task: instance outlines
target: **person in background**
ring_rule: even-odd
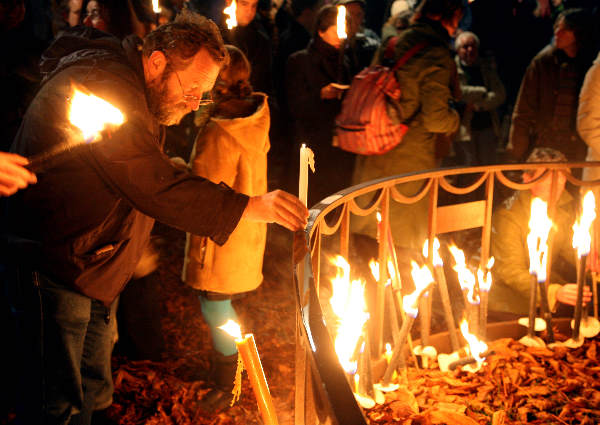
[[[38,176],[38,183],[7,198],[3,232],[4,240],[11,257],[5,257],[15,279],[6,283],[12,290],[13,311],[21,325],[21,408],[19,414],[22,423],[89,424],[100,391],[112,382],[109,354],[112,349],[115,300],[132,276],[148,241],[155,219],[185,231],[208,237],[222,245],[241,221],[276,222],[291,230],[301,230],[309,213],[297,198],[280,190],[250,197],[174,166],[162,151],[164,126],[177,124],[184,116],[204,103],[203,94],[211,91],[219,73],[229,58],[217,26],[203,17],[184,10],[173,22],[159,27],[143,39],[128,37],[123,41],[95,29],[80,26],[62,33],[45,53],[41,68],[45,76],[42,87],[29,107],[12,148],[15,153],[29,156],[50,150],[77,134],[68,119],[68,100],[73,94],[73,84],[106,100],[124,113],[125,121],[119,128],[103,133],[103,140],[76,148],[69,158]]]
[[[190,162],[193,173],[217,183],[222,182],[236,190],[249,196],[263,195],[267,190],[267,153],[269,149],[269,110],[266,94],[254,92],[249,81],[251,73],[250,63],[237,47],[227,45],[231,63],[221,72],[213,90],[215,104],[211,119],[203,131],[198,134]],[[212,373],[213,389],[202,399],[204,408],[222,408],[230,404],[237,363],[237,349],[233,338],[218,328],[230,319],[239,321],[231,302],[234,295],[254,290],[263,282],[262,270],[263,256],[266,240],[266,225],[262,223],[240,222],[222,247],[216,244],[208,238],[188,233],[182,279],[188,285],[197,290],[203,316],[210,329],[213,344]]]
[[[397,0],[392,4],[390,16],[383,26],[382,25],[381,36],[382,44],[385,45],[389,38],[396,36],[409,27],[411,17],[413,12],[406,2]]]
[[[141,16],[137,14],[133,4],[137,0],[90,0],[83,3],[84,12],[83,25],[95,28],[113,35],[122,39],[131,34],[134,34],[142,38],[150,31],[153,23],[153,19],[148,10],[141,8],[140,12]]]
[[[491,255],[496,260],[492,269],[493,281],[489,296],[489,320],[508,320],[527,315],[529,307],[529,297],[531,281],[527,240],[532,198],[538,197],[549,203],[552,180],[549,176],[533,184],[529,190],[516,192],[494,211],[492,219]],[[572,227],[576,218],[577,202],[565,188],[566,178],[561,172],[558,179],[556,192],[558,199],[554,216],[551,218],[554,224],[550,236],[552,243],[552,269],[549,277],[548,296],[550,307],[554,314],[563,315],[572,314],[566,306],[574,306],[576,298],[575,252],[572,246]],[[567,162],[567,158],[560,152],[552,148],[538,147],[533,150],[527,160],[528,163],[545,162]],[[531,170],[523,172],[522,183],[529,183],[537,179],[543,170]],[[592,292],[585,286],[584,295],[584,302],[590,302]]]
[[[245,55],[248,59],[252,67],[251,85],[257,90],[269,94],[273,92],[272,73],[272,44],[267,31],[260,20],[257,16],[257,12],[258,0],[238,0],[236,3],[236,12],[237,26],[230,30],[226,27],[224,19],[227,16],[223,14],[223,20],[221,26],[222,36],[227,43],[232,44],[239,48]],[[228,7],[232,1],[226,1]]]
[[[543,49],[531,62],[523,78],[513,113],[507,152],[513,161],[522,161],[534,147],[550,147],[561,151],[569,161],[584,161],[588,148],[576,132],[576,120],[579,92],[586,72],[591,64],[591,46],[587,46],[591,39],[592,25],[590,13],[582,9],[570,9],[561,12],[555,20],[554,29],[554,41]]]
[[[301,143],[305,143],[314,151],[316,163],[316,173],[310,175],[308,185],[308,206],[312,205],[332,194],[350,185],[355,156],[332,145],[335,119],[340,110],[344,89],[337,84],[348,84],[350,80],[349,62],[341,50],[342,42],[338,37],[336,30],[337,8],[331,4],[320,8],[317,17],[315,33],[307,48],[294,53],[289,57],[286,68],[285,83],[288,112],[292,118],[294,133],[294,148],[292,152],[298,154]],[[292,160],[290,180],[298,179],[298,160]]]
[[[35,184],[37,181],[36,175],[34,174],[24,167],[29,161],[25,158],[19,155],[0,151],[0,196],[9,196],[17,192],[17,190],[26,188],[30,184]]]
[[[374,55],[381,43],[379,36],[372,30],[364,26],[367,5],[365,0],[337,0],[336,5],[342,5],[346,7],[349,17],[347,29],[348,38],[345,44],[351,67],[350,71],[352,76],[357,74],[371,64]]]
[[[383,64],[391,66],[416,44],[424,43],[424,47],[395,72],[402,94],[399,100],[388,105],[388,114],[393,121],[407,123],[409,128],[400,144],[383,155],[357,156],[353,185],[388,176],[437,168],[441,162],[436,156],[436,144],[439,135],[456,132],[459,124],[459,115],[454,106],[454,84],[455,64],[449,44],[462,16],[462,0],[423,0],[416,9],[410,26],[399,35],[393,58]],[[419,258],[423,242],[427,236],[427,223],[428,199],[409,205],[390,202],[390,224],[398,251],[398,258],[407,261],[402,265],[403,279],[410,268],[410,260]],[[376,221],[373,215],[353,218],[351,231],[374,239],[376,234]],[[420,190],[421,181],[398,185],[398,190],[405,195],[414,195]],[[411,279],[409,273],[405,279]]]
[[[587,145],[587,152],[586,161],[600,161],[600,53],[586,74],[579,96],[579,102],[577,114],[577,130],[579,135]],[[585,168],[583,174],[584,180],[595,180],[600,178],[600,169],[596,168]]]
[[[479,39],[474,33],[466,31],[461,33],[456,37],[455,46],[457,53],[455,57],[461,93],[461,103],[462,108],[461,123],[457,137],[454,144],[459,165],[469,166],[495,164],[496,160],[496,153],[500,138],[500,121],[498,116],[497,109],[505,100],[505,90],[496,69],[494,57],[480,55],[480,44]]]

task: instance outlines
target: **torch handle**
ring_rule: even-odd
[[[457,351],[460,347],[454,318],[452,309],[446,280],[443,267],[440,266],[433,267],[441,298],[451,343],[452,351]]]
[[[34,173],[42,173],[56,166],[69,159],[72,154],[83,149],[83,147],[88,145],[88,143],[68,144],[65,143],[54,147],[47,151],[29,157],[29,163],[24,167]]]
[[[406,319],[403,321],[400,333],[399,343],[395,345],[392,357],[386,369],[383,379],[383,385],[388,386],[391,382],[393,376],[393,372],[397,369],[401,357],[403,353],[405,342],[415,320],[411,315],[406,315]]]
[[[548,340],[551,344],[555,341],[554,334],[552,327],[552,314],[550,310],[549,305],[548,296],[545,282],[539,282],[539,285],[541,301],[540,303],[544,318],[546,322],[546,327],[548,336]]]
[[[535,336],[535,323],[536,313],[537,299],[536,301],[537,295],[537,275],[533,274],[531,276],[530,291],[529,310],[528,336],[532,338]]]
[[[448,369],[452,371],[456,369],[456,368],[460,366],[464,366],[469,364],[476,363],[477,361],[474,357],[470,356],[467,357],[463,358],[462,358],[453,362],[448,365]],[[481,358],[485,358],[496,353],[495,352],[494,350],[491,350],[481,354]]]
[[[579,272],[577,278],[577,294],[575,307],[574,314],[574,324],[572,332],[572,338],[575,340],[579,340],[580,332],[580,326],[582,314],[583,294],[583,287],[585,279],[585,267],[586,263],[587,255],[582,255],[579,261]]]

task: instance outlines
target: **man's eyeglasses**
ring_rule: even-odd
[[[173,69],[179,83],[182,94],[183,99],[188,102],[197,102],[199,106],[211,105],[213,102],[211,91],[203,93],[201,98],[197,96],[189,94],[186,94],[181,83],[180,77],[175,69]]]

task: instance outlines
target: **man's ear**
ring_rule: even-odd
[[[147,61],[147,68],[148,76],[150,81],[154,80],[162,75],[164,72],[168,62],[168,60],[163,52],[156,50],[152,52]]]

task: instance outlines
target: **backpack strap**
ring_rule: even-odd
[[[428,45],[428,43],[424,41],[419,43],[418,43],[411,48],[399,59],[391,70],[393,72],[402,66],[413,56]],[[396,40],[390,39],[390,42],[395,48]],[[392,38],[397,38],[396,36]],[[386,52],[387,54],[387,47]],[[389,43],[388,46],[389,48]]]

